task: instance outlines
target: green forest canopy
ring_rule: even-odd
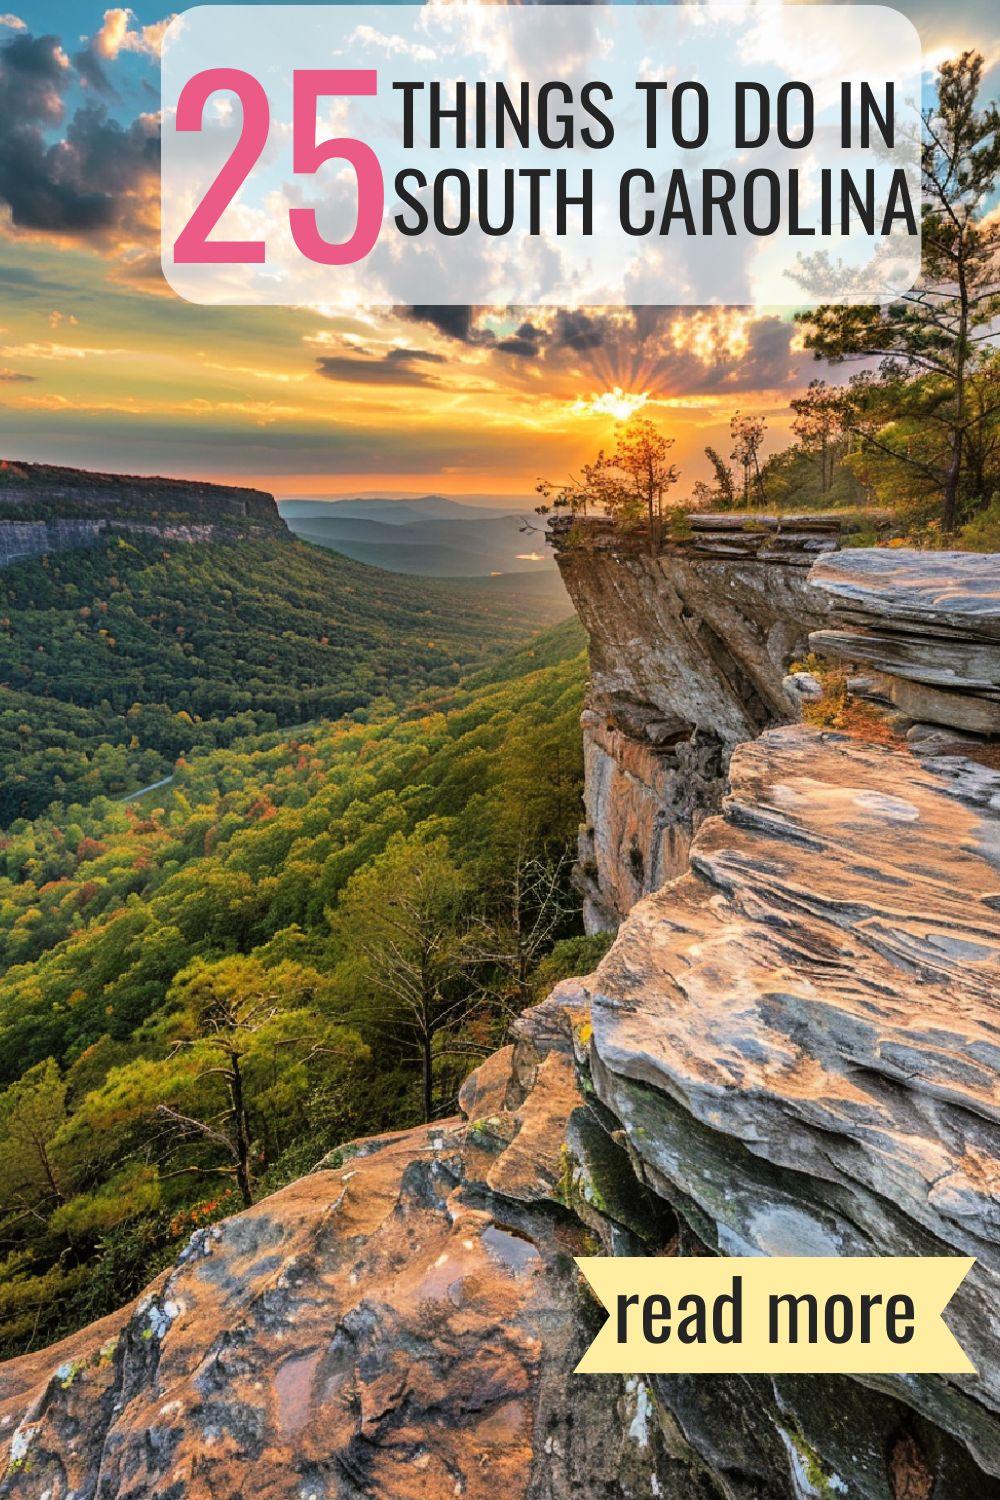
[[[420,1119],[452,1107],[457,1081],[500,1038],[511,1013],[562,973],[586,969],[601,942],[582,938],[568,880],[568,859],[579,816],[582,765],[578,723],[585,677],[582,630],[571,620],[421,706],[366,725],[345,720],[260,736],[186,757],[170,787],[125,805],[100,795],[13,825],[0,851],[0,1349],[33,1348],[115,1306],[142,1286],[193,1229],[308,1168],[340,1141]],[[425,1027],[410,982],[410,956],[426,958],[431,1012]]]
[[[317,547],[285,540],[187,545],[118,536],[95,549],[50,555],[0,571],[0,826],[40,813],[50,802],[125,794],[165,776],[177,757],[199,747],[226,746],[249,734],[322,718],[364,715],[453,683],[464,669],[489,660],[569,611],[564,606],[502,590],[403,576],[365,567]]]

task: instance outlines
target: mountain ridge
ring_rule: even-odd
[[[280,499],[276,502],[279,512],[284,518],[305,519],[309,517],[347,518],[380,521],[388,525],[406,524],[415,520],[469,520],[492,519],[518,513],[519,507],[513,503],[507,506],[473,505],[435,494],[420,497],[396,500],[374,497],[346,497],[342,499]]]
[[[302,539],[339,552],[358,561],[397,572],[444,578],[503,575],[546,574],[554,594],[563,595],[553,557],[546,551],[540,554],[531,536],[523,534],[526,510],[494,512],[483,508],[478,510],[432,495],[423,502],[385,501],[279,502],[279,509],[295,535]]]
[[[272,494],[257,489],[153,476],[124,475],[52,465],[0,460],[0,569],[27,558],[94,547],[113,534],[153,536],[169,542],[196,545],[216,541],[262,540],[290,541],[292,534],[280,515]]]
[[[224,746],[244,735],[319,718],[366,712],[375,701],[400,703],[412,694],[443,686],[568,612],[558,600],[484,586],[486,581],[417,579],[368,566],[290,537],[216,539],[194,546],[138,531],[104,532],[86,545],[13,560],[0,574],[0,825],[37,813],[52,800],[125,795],[166,775],[177,757],[201,746]]]

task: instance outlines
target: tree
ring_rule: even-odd
[[[353,1061],[362,1053],[356,1037],[327,1020],[316,1005],[317,995],[328,987],[318,973],[288,961],[270,969],[253,957],[233,957],[212,963],[198,959],[178,977],[167,1000],[174,1005],[167,1029],[173,1040],[163,1064],[154,1068],[150,1082],[159,1099],[155,1116],[183,1140],[199,1142],[224,1158],[223,1166],[182,1165],[179,1172],[207,1171],[232,1176],[245,1206],[253,1203],[253,1147],[260,1130],[254,1130],[250,1110],[266,1115],[266,1095],[275,1093],[283,1074],[292,1068],[302,1070],[317,1058]]]
[[[722,457],[714,447],[709,446],[704,450],[712,466],[715,482],[715,490],[718,501],[724,508],[729,509],[735,505],[735,489],[731,470]]]
[[[664,517],[666,494],[679,480],[680,470],[668,459],[675,440],[663,436],[650,419],[634,417],[617,429],[615,450],[608,456],[601,450],[593,462],[584,466],[579,479],[573,476],[561,487],[541,479],[535,487],[543,502],[537,509],[542,514],[555,507],[586,515],[590,509],[602,511],[620,524],[628,526],[645,521],[653,537]]]
[[[448,1051],[448,1038],[470,1012],[472,1003],[465,980],[464,926],[471,892],[469,877],[454,864],[445,838],[419,832],[409,837],[394,836],[382,854],[358,871],[346,885],[332,919],[334,939],[343,957],[339,976],[354,992],[353,1020],[362,1032],[373,1031],[419,1066],[423,1119],[434,1118],[434,1057]]]
[[[591,509],[608,511],[607,478],[610,462],[602,448],[591,463],[583,465],[579,477],[571,475],[561,487],[546,479],[539,479],[536,485],[536,492],[541,498],[541,502],[536,508],[537,514],[547,514],[552,509],[568,509],[574,516],[578,514],[587,516]]]
[[[679,478],[679,470],[668,459],[675,440],[663,437],[651,421],[644,418],[634,418],[619,430],[618,445],[611,461],[618,472],[618,507],[625,520],[645,516],[652,532],[656,524],[663,520],[665,495]]]
[[[790,402],[794,415],[792,429],[804,451],[817,457],[819,461],[821,494],[826,494],[831,487],[835,455],[833,445],[841,427],[843,409],[839,396],[823,380],[815,379],[810,382],[806,393]]]
[[[68,1189],[55,1140],[66,1119],[66,1085],[54,1060],[50,1058],[31,1068],[0,1096],[0,1199],[6,1235],[14,1225],[34,1221],[43,1229],[51,1213],[66,1200]]]
[[[731,457],[742,469],[742,502],[747,509],[750,505],[751,475],[757,491],[758,501],[762,506],[766,501],[759,459],[760,450],[766,428],[765,418],[742,415],[738,410],[731,418],[730,431],[733,442]]]
[[[499,1008],[504,1020],[509,1022],[534,1000],[533,973],[540,959],[550,948],[567,915],[579,905],[569,899],[566,858],[551,860],[537,857],[522,844],[504,880],[500,882],[487,911],[474,917],[465,947],[472,962],[486,967],[484,989],[494,1009]]]
[[[976,368],[967,383],[967,419],[964,442],[964,460],[967,470],[968,491],[971,497],[987,504],[996,493],[1000,474],[1000,355],[994,350],[984,352],[975,362]]]
[[[409,1124],[420,1108],[421,1056],[405,1008],[372,978],[369,914],[359,897],[356,946],[331,934],[327,917],[355,871],[381,857],[394,834],[421,835],[369,889],[379,909],[408,887],[420,846],[435,842],[462,876],[446,907],[431,1051],[433,1113],[442,1113],[472,1054],[493,1041],[503,1017],[523,1002],[517,978],[537,947],[536,906],[525,865],[558,866],[579,825],[582,749],[578,727],[585,675],[580,628],[569,620],[454,691],[425,681],[421,709],[362,727],[342,719],[192,757],[179,773],[166,810],[90,797],[13,824],[0,851],[0,1143],[0,1357],[38,1347],[114,1310],[176,1253],[191,1231],[300,1175],[339,1142]],[[482,618],[453,603],[468,631],[482,633]],[[398,645],[405,622],[390,616],[385,625]],[[423,616],[422,634],[437,635],[439,625]],[[369,1067],[365,1042],[379,1051]]]
[[[1000,174],[1000,112],[994,103],[979,111],[976,106],[984,69],[983,56],[970,50],[940,66],[936,104],[922,113],[922,266],[917,286],[890,303],[874,306],[822,306],[798,317],[806,329],[806,347],[826,360],[879,359],[878,374],[854,381],[844,401],[844,427],[860,435],[865,446],[880,450],[920,485],[933,487],[942,497],[942,523],[948,532],[956,527],[962,502],[985,498],[981,460],[985,427],[995,423],[1000,403],[991,346],[1000,309],[1000,222],[986,214]]]

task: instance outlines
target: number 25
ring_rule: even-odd
[[[377,156],[364,142],[344,137],[320,143],[316,139],[318,100],[329,95],[373,96],[378,90],[375,70],[296,70],[293,76],[293,171],[298,175],[313,175],[325,161],[345,159],[355,169],[358,190],[356,228],[344,243],[329,242],[319,233],[314,209],[294,208],[289,211],[290,230],[296,246],[307,259],[326,265],[348,265],[363,259],[372,250],[380,231],[384,205],[384,184]],[[258,79],[240,69],[212,68],[195,75],[185,85],[177,102],[176,125],[177,131],[201,131],[206,102],[217,91],[235,92],[243,111],[241,138],[174,243],[174,259],[177,264],[264,264],[267,246],[260,240],[212,240],[208,238],[259,160],[268,139],[270,120],[268,98]]]

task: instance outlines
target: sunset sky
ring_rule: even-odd
[[[406,491],[512,495],[529,493],[540,474],[556,479],[611,438],[616,419],[640,407],[676,438],[684,492],[703,473],[706,442],[728,449],[728,422],[735,408],[766,414],[772,445],[787,437],[787,399],[821,370],[799,348],[787,316],[754,316],[738,309],[644,309],[582,312],[415,309],[331,319],[314,312],[192,307],[169,293],[160,275],[158,233],[158,44],[166,11],[141,3],[131,12],[78,0],[41,4],[15,2],[15,11],[0,15],[0,456],[133,472],[155,472],[256,483],[281,495]],[[989,60],[988,93],[997,95],[1000,33],[994,0],[948,4],[899,5],[918,26],[928,64],[975,45]]]

